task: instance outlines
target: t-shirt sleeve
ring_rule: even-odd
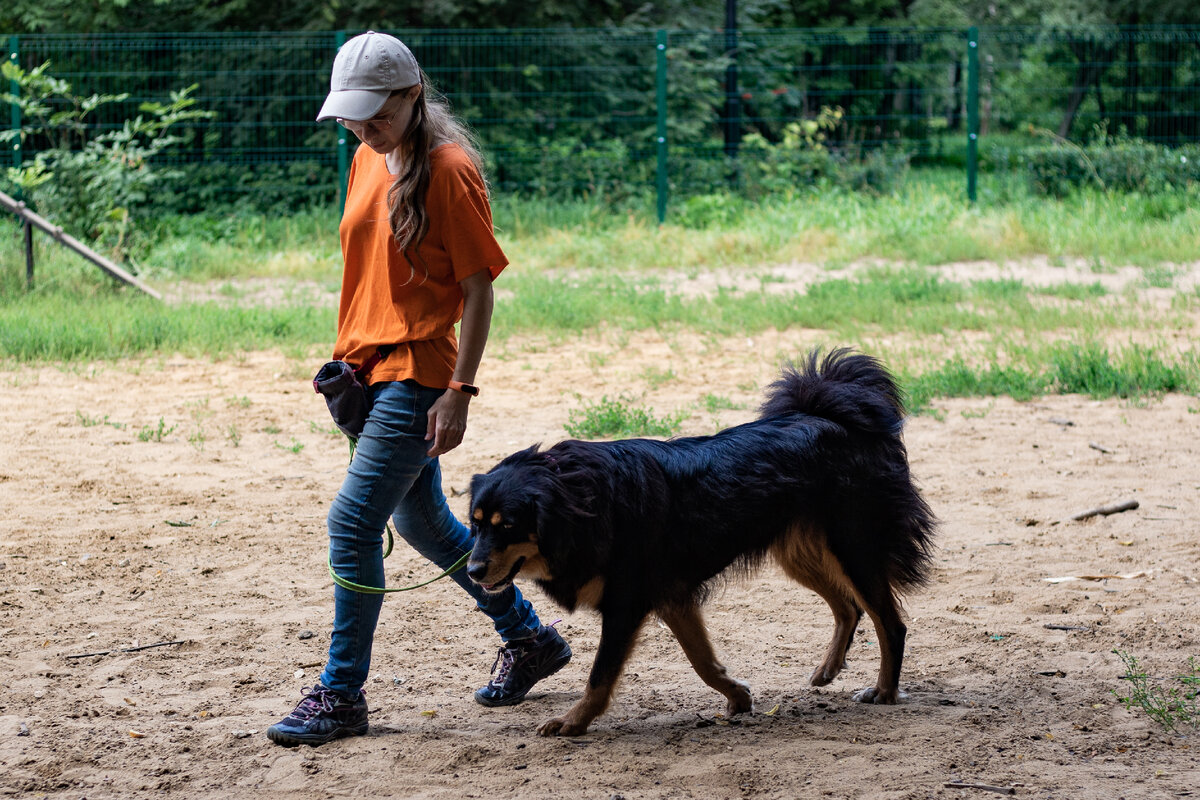
[[[445,221],[444,245],[451,262],[455,281],[459,282],[486,268],[494,280],[509,262],[495,238],[491,211],[484,183],[476,168],[464,155],[461,160],[455,159],[433,174],[427,198],[427,210],[431,218],[436,214]]]

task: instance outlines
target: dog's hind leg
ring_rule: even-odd
[[[815,686],[824,686],[833,681],[846,665],[847,654],[862,615],[862,610],[851,600],[844,595],[838,586],[827,584],[809,587],[827,602],[834,616],[835,628],[823,660],[810,676],[810,683]]]
[[[880,643],[881,658],[877,685],[855,692],[854,699],[859,702],[881,704],[895,704],[900,697],[899,683],[907,630],[895,597],[889,585],[883,582],[862,593],[867,613],[871,617]]]
[[[789,577],[818,594],[829,606],[834,618],[835,628],[823,660],[810,676],[811,684],[817,686],[829,685],[845,666],[847,654],[863,612],[852,597],[853,590],[849,581],[836,558],[825,545],[823,536],[804,529],[794,529],[788,536],[775,544],[771,552],[777,562]]]
[[[659,609],[658,614],[676,637],[689,661],[702,680],[727,698],[726,713],[730,715],[751,711],[753,704],[748,684],[731,678],[724,667],[718,660],[712,647],[700,609],[694,604]]]

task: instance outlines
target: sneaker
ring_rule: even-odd
[[[493,677],[488,684],[475,692],[474,696],[477,702],[488,707],[514,705],[522,702],[534,684],[558,671],[570,661],[572,652],[569,646],[552,626],[543,626],[534,639],[510,643],[500,649],[492,668]]]
[[[302,691],[304,697],[294,710],[283,720],[269,727],[266,732],[269,739],[284,746],[295,746],[300,744],[319,745],[341,737],[366,734],[368,727],[368,711],[364,693],[360,692],[356,700],[350,701],[319,683]]]

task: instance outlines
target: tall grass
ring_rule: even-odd
[[[835,278],[817,282],[801,292],[768,293],[752,285],[745,291],[723,291],[686,298],[661,278],[591,274],[519,273],[504,280],[510,295],[494,322],[497,337],[534,331],[575,334],[601,326],[630,330],[676,325],[720,335],[751,334],[770,328],[781,329],[793,326],[826,330],[845,338],[871,333],[903,332],[938,335],[956,331],[1020,330],[1029,333],[1071,329],[1090,333],[1102,328],[1169,329],[1176,321],[1133,303],[1096,303],[1106,292],[1094,284],[1077,292],[1046,290],[1063,302],[1039,305],[1032,299],[1041,294],[1015,281],[952,282],[924,268],[872,268],[853,278]]]
[[[756,203],[720,195],[721,202],[705,205],[700,197],[674,204],[663,227],[656,226],[646,204],[618,214],[602,214],[584,202],[565,206],[513,199],[496,202],[495,214],[502,241],[514,263],[538,270],[570,269],[640,270],[648,268],[703,268],[803,262],[836,265],[871,259],[926,265],[975,260],[1009,261],[1037,256],[1084,259],[1097,265],[1183,263],[1194,261],[1200,249],[1200,190],[1160,195],[1115,195],[1087,189],[1062,201],[1033,197],[1019,185],[1006,182],[1002,193],[973,207],[965,201],[960,174],[924,170],[893,195],[879,197],[836,189],[766,199]]]
[[[751,202],[728,194],[680,200],[671,206],[666,225],[656,226],[651,198],[634,198],[617,211],[595,200],[557,202],[498,196],[492,204],[499,238],[516,270],[547,273],[565,269],[642,273],[648,270],[759,266],[798,262],[839,265],[866,260],[922,265],[979,260],[1005,261],[1035,257],[1083,259],[1100,270],[1116,265],[1151,266],[1194,262],[1200,252],[1200,189],[1157,195],[1109,194],[1086,189],[1061,201],[1031,196],[1012,180],[987,178],[1004,186],[972,207],[965,201],[959,173],[921,170],[892,195],[874,196],[834,188]],[[336,209],[316,209],[282,217],[230,213],[163,218],[144,231],[132,265],[153,281],[286,277],[327,280],[340,271]],[[62,285],[62,277],[96,281],[95,273],[38,235],[38,285]],[[24,269],[17,225],[0,219],[0,303],[20,289]]]
[[[1113,349],[1094,341],[1080,343],[1057,343],[1053,345],[1015,348],[1006,354],[1007,363],[970,364],[960,356],[953,357],[942,366],[921,372],[903,371],[900,380],[907,390],[910,408],[919,412],[935,397],[962,397],[1008,395],[1018,400],[1027,400],[1040,395],[1055,393],[1082,393],[1098,399],[1113,397],[1129,398],[1159,395],[1168,392],[1200,392],[1200,353],[1195,350],[1179,355],[1172,355],[1148,346],[1136,345]]]
[[[200,356],[222,356],[237,352],[328,343],[335,328],[335,309],[305,306],[271,307],[224,307],[213,304],[188,304],[171,307],[150,299],[122,293],[111,293],[80,302],[75,298],[40,294],[4,307],[0,313],[0,357],[24,362],[49,361],[107,360],[161,352]]]

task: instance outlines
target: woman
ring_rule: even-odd
[[[362,140],[351,167],[345,209],[339,230],[345,265],[334,357],[361,367],[383,352],[366,377],[371,408],[346,478],[328,514],[331,563],[338,576],[360,585],[383,587],[382,533],[390,515],[399,534],[429,560],[446,569],[472,548],[468,530],[448,511],[437,458],[462,443],[470,400],[480,391],[473,385],[489,330],[493,303],[492,281],[508,262],[495,240],[480,159],[468,133],[439,98],[428,97],[427,80],[409,49],[394,37],[372,31],[348,40],[335,56],[330,91],[317,120],[335,119]],[[363,691],[383,595],[354,592],[339,585],[334,588],[334,622],[328,662],[319,679],[289,716],[267,729],[268,737],[281,745],[320,744],[342,736],[365,734],[369,723]],[[562,668],[571,658],[570,648],[553,628],[541,625],[534,610],[515,587],[499,595],[486,594],[459,570],[452,577],[492,620],[503,642],[490,682],[475,693],[476,700],[487,707],[520,703],[534,683]],[[459,343],[453,326],[461,320]]]

